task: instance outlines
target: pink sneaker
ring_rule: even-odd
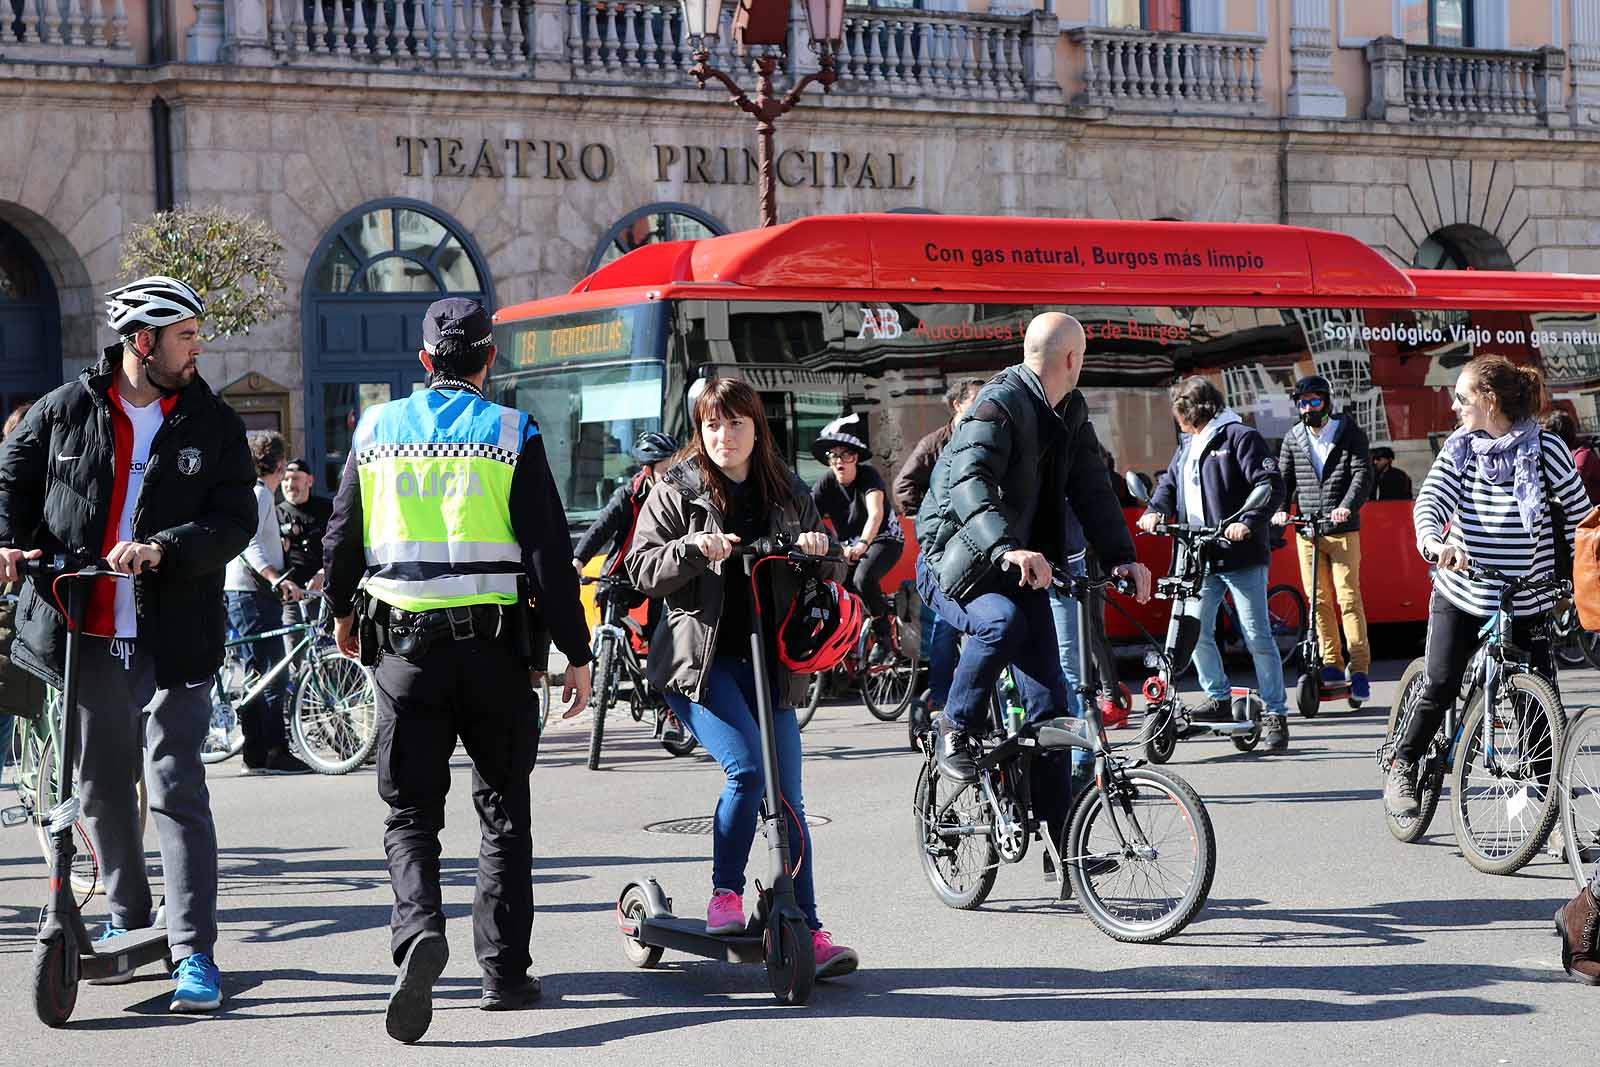
[[[742,933],[747,925],[742,906],[742,899],[740,894],[725,890],[715,890],[708,906],[706,923],[707,933],[713,935],[726,935]]]
[[[834,944],[831,935],[823,930],[813,931],[813,943],[815,959],[815,978],[821,980],[830,979],[844,976],[856,970],[859,964],[859,955],[851,948]]]

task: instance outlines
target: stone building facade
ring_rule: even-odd
[[[8,404],[71,375],[109,338],[99,319],[99,295],[116,282],[122,233],[165,204],[215,203],[259,213],[283,236],[290,293],[284,314],[245,337],[217,341],[205,374],[264,425],[281,425],[301,449],[326,459],[358,406],[416,382],[416,315],[441,290],[479,292],[500,306],[563,291],[600,261],[645,241],[754,225],[753,126],[718,90],[696,88],[676,3],[655,0],[0,0],[0,130],[0,397]],[[779,215],[914,209],[950,213],[1281,222],[1352,233],[1402,265],[1600,272],[1600,0],[1192,0],[1177,7],[1120,0],[1036,0],[1040,7],[962,0],[850,5],[837,87],[827,98],[815,90],[778,127]],[[786,63],[791,78],[810,60],[797,8]],[[739,65],[724,34],[716,58],[728,70]]]

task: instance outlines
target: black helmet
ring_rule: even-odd
[[[826,454],[832,446],[845,446],[855,451],[861,461],[871,459],[871,452],[865,440],[866,428],[861,415],[853,412],[831,422],[825,426],[813,444],[812,452],[819,462],[827,463]]]
[[[679,450],[678,442],[670,435],[658,432],[648,431],[640,434],[635,441],[632,451],[633,458],[641,463],[651,464],[667,460]]]
[[[1318,375],[1311,375],[1299,379],[1290,393],[1291,399],[1296,399],[1305,394],[1320,394],[1331,400],[1332,396],[1332,391],[1330,383],[1325,377]]]

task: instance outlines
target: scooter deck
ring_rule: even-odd
[[[84,979],[103,978],[121,974],[164,958],[169,950],[166,928],[154,926],[93,943],[90,954],[80,958],[81,974]]]
[[[758,963],[766,959],[761,936],[737,935],[711,935],[707,933],[704,919],[679,918],[673,915],[642,919],[637,939],[645,944],[732,963]]]

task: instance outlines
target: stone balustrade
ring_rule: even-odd
[[[1246,115],[1266,114],[1267,106],[1263,96],[1261,68],[1265,38],[1256,36],[1157,32],[1133,29],[1080,28],[1070,31],[1067,37],[1080,47],[1083,65],[1082,84],[1075,103],[1128,112]]]
[[[1566,54],[1554,47],[1530,51],[1501,51],[1409,45],[1395,38],[1382,37],[1366,45],[1370,82],[1367,117],[1392,122],[1567,126],[1569,122],[1565,98]]]
[[[127,30],[128,25],[126,0],[20,0],[0,0],[0,59],[19,59],[43,61],[129,62],[132,56]]]
[[[272,0],[269,25],[270,52],[280,62],[314,66],[362,66],[449,71],[526,71],[530,66],[532,0]]]
[[[841,90],[849,93],[960,96],[982,99],[1024,99],[1030,84],[1025,64],[1030,29],[1027,17],[928,13],[907,10],[848,13],[845,19],[843,43],[836,58]]]

